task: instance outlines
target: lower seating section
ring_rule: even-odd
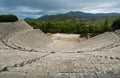
[[[28,52],[15,50],[1,50],[0,53],[0,69],[1,73],[3,71],[8,71],[8,68],[19,67],[21,67],[27,64],[32,64],[30,63],[34,62],[39,59],[45,55],[47,55],[47,53],[43,53],[39,52],[41,53],[32,52]]]
[[[88,52],[85,54],[96,56],[94,57],[107,58],[113,59],[120,60],[120,51],[112,50],[114,51],[107,50],[103,50],[105,51],[100,51]]]
[[[87,53],[55,53],[57,54],[52,54],[48,55],[40,60],[37,61],[32,64],[28,64],[28,65],[22,67],[18,67],[10,69],[9,72],[19,72],[26,73],[26,78],[57,78],[87,78],[91,77],[89,78],[119,78],[120,76],[120,60],[113,59],[107,58],[101,58],[86,54]]]

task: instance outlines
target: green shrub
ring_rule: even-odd
[[[2,14],[4,15],[0,15],[0,22],[13,22],[18,21],[18,19],[16,15],[8,14]]]
[[[81,34],[83,38],[84,37],[87,37],[88,35],[92,37],[105,32],[108,31],[110,31],[111,28],[112,27],[107,24],[109,23],[105,21],[105,23],[101,26],[100,26],[90,23],[89,24],[84,22],[45,22],[31,21],[27,21],[29,25],[30,24],[34,29],[41,29],[43,32],[48,33],[61,33],[76,34]]]
[[[118,18],[113,22],[112,26],[112,30],[115,31],[116,29],[120,29],[120,17]]]

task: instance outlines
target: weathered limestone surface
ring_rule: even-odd
[[[103,48],[108,47],[116,43],[119,39],[119,37],[113,33],[111,32],[107,32],[105,33],[104,33],[92,38],[82,42],[75,45],[73,48],[74,49],[81,51],[88,51],[99,50]]]
[[[120,78],[120,35],[120,31],[111,32],[107,32],[91,39],[83,42],[81,43],[76,43],[71,47],[67,49],[69,50],[64,50],[62,47],[62,52],[58,51],[61,49],[55,49],[57,48],[51,49],[52,48],[53,48],[51,44],[52,41],[46,36],[44,34],[42,31],[32,29],[32,28],[23,21],[22,22],[18,21],[20,22],[10,23],[4,23],[0,24],[0,74],[0,78]]]
[[[21,67],[18,67],[8,68],[9,71],[7,71],[8,74],[12,72],[18,72],[22,74],[22,73],[26,73],[25,78],[119,78],[120,76],[120,60],[107,58],[96,57],[92,55],[90,55],[83,53],[58,53],[54,54],[50,54],[30,64],[27,64]],[[5,72],[0,73],[1,74]]]
[[[25,50],[32,50],[30,49],[34,50],[35,48],[35,50],[40,49],[45,49],[49,46],[48,45],[53,41],[45,35],[41,30],[36,30],[34,29],[26,23],[24,22],[26,21],[18,21],[16,22],[0,23],[0,38],[2,42],[3,43],[8,46],[12,48],[20,49]]]

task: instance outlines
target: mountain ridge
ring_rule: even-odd
[[[65,16],[69,16],[77,18],[90,19],[94,19],[104,17],[108,16],[106,17],[116,16],[120,16],[120,13],[94,13],[96,14],[92,13],[87,13],[79,11],[72,11],[65,13],[61,14],[51,15],[44,15],[36,19],[30,18],[25,18],[25,20],[38,20],[36,21],[40,20],[38,21],[49,18],[50,17],[57,17],[60,16],[58,17],[62,16],[60,17]]]

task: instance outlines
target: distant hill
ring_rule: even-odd
[[[106,19],[111,22],[116,19],[116,18],[120,16],[120,13],[99,13],[95,14],[91,13],[86,13],[77,11],[75,12],[72,11],[64,14],[50,15],[45,15],[37,19],[27,18],[24,20],[31,20],[29,21],[33,20],[43,22],[67,22],[71,21],[86,22],[91,22],[99,24],[100,23],[105,21]]]
[[[102,24],[106,21],[104,20],[108,20],[109,24],[112,24],[114,20],[118,18],[120,16],[105,16],[103,17],[95,18],[92,22],[95,24],[101,25]]]
[[[30,20],[28,21],[34,20],[36,19],[30,18],[26,18],[23,20]]]
[[[86,13],[77,11],[75,12],[71,11],[71,12],[66,13],[66,15],[74,16],[84,18],[89,18],[90,19],[103,17],[108,16],[120,16],[120,13],[95,13],[97,14],[90,13]]]
[[[74,16],[62,14],[57,14],[59,15],[51,15],[46,17],[44,16],[37,19],[35,20],[39,21],[50,22],[63,22],[76,21],[81,21],[85,19],[83,18],[82,18]]]

